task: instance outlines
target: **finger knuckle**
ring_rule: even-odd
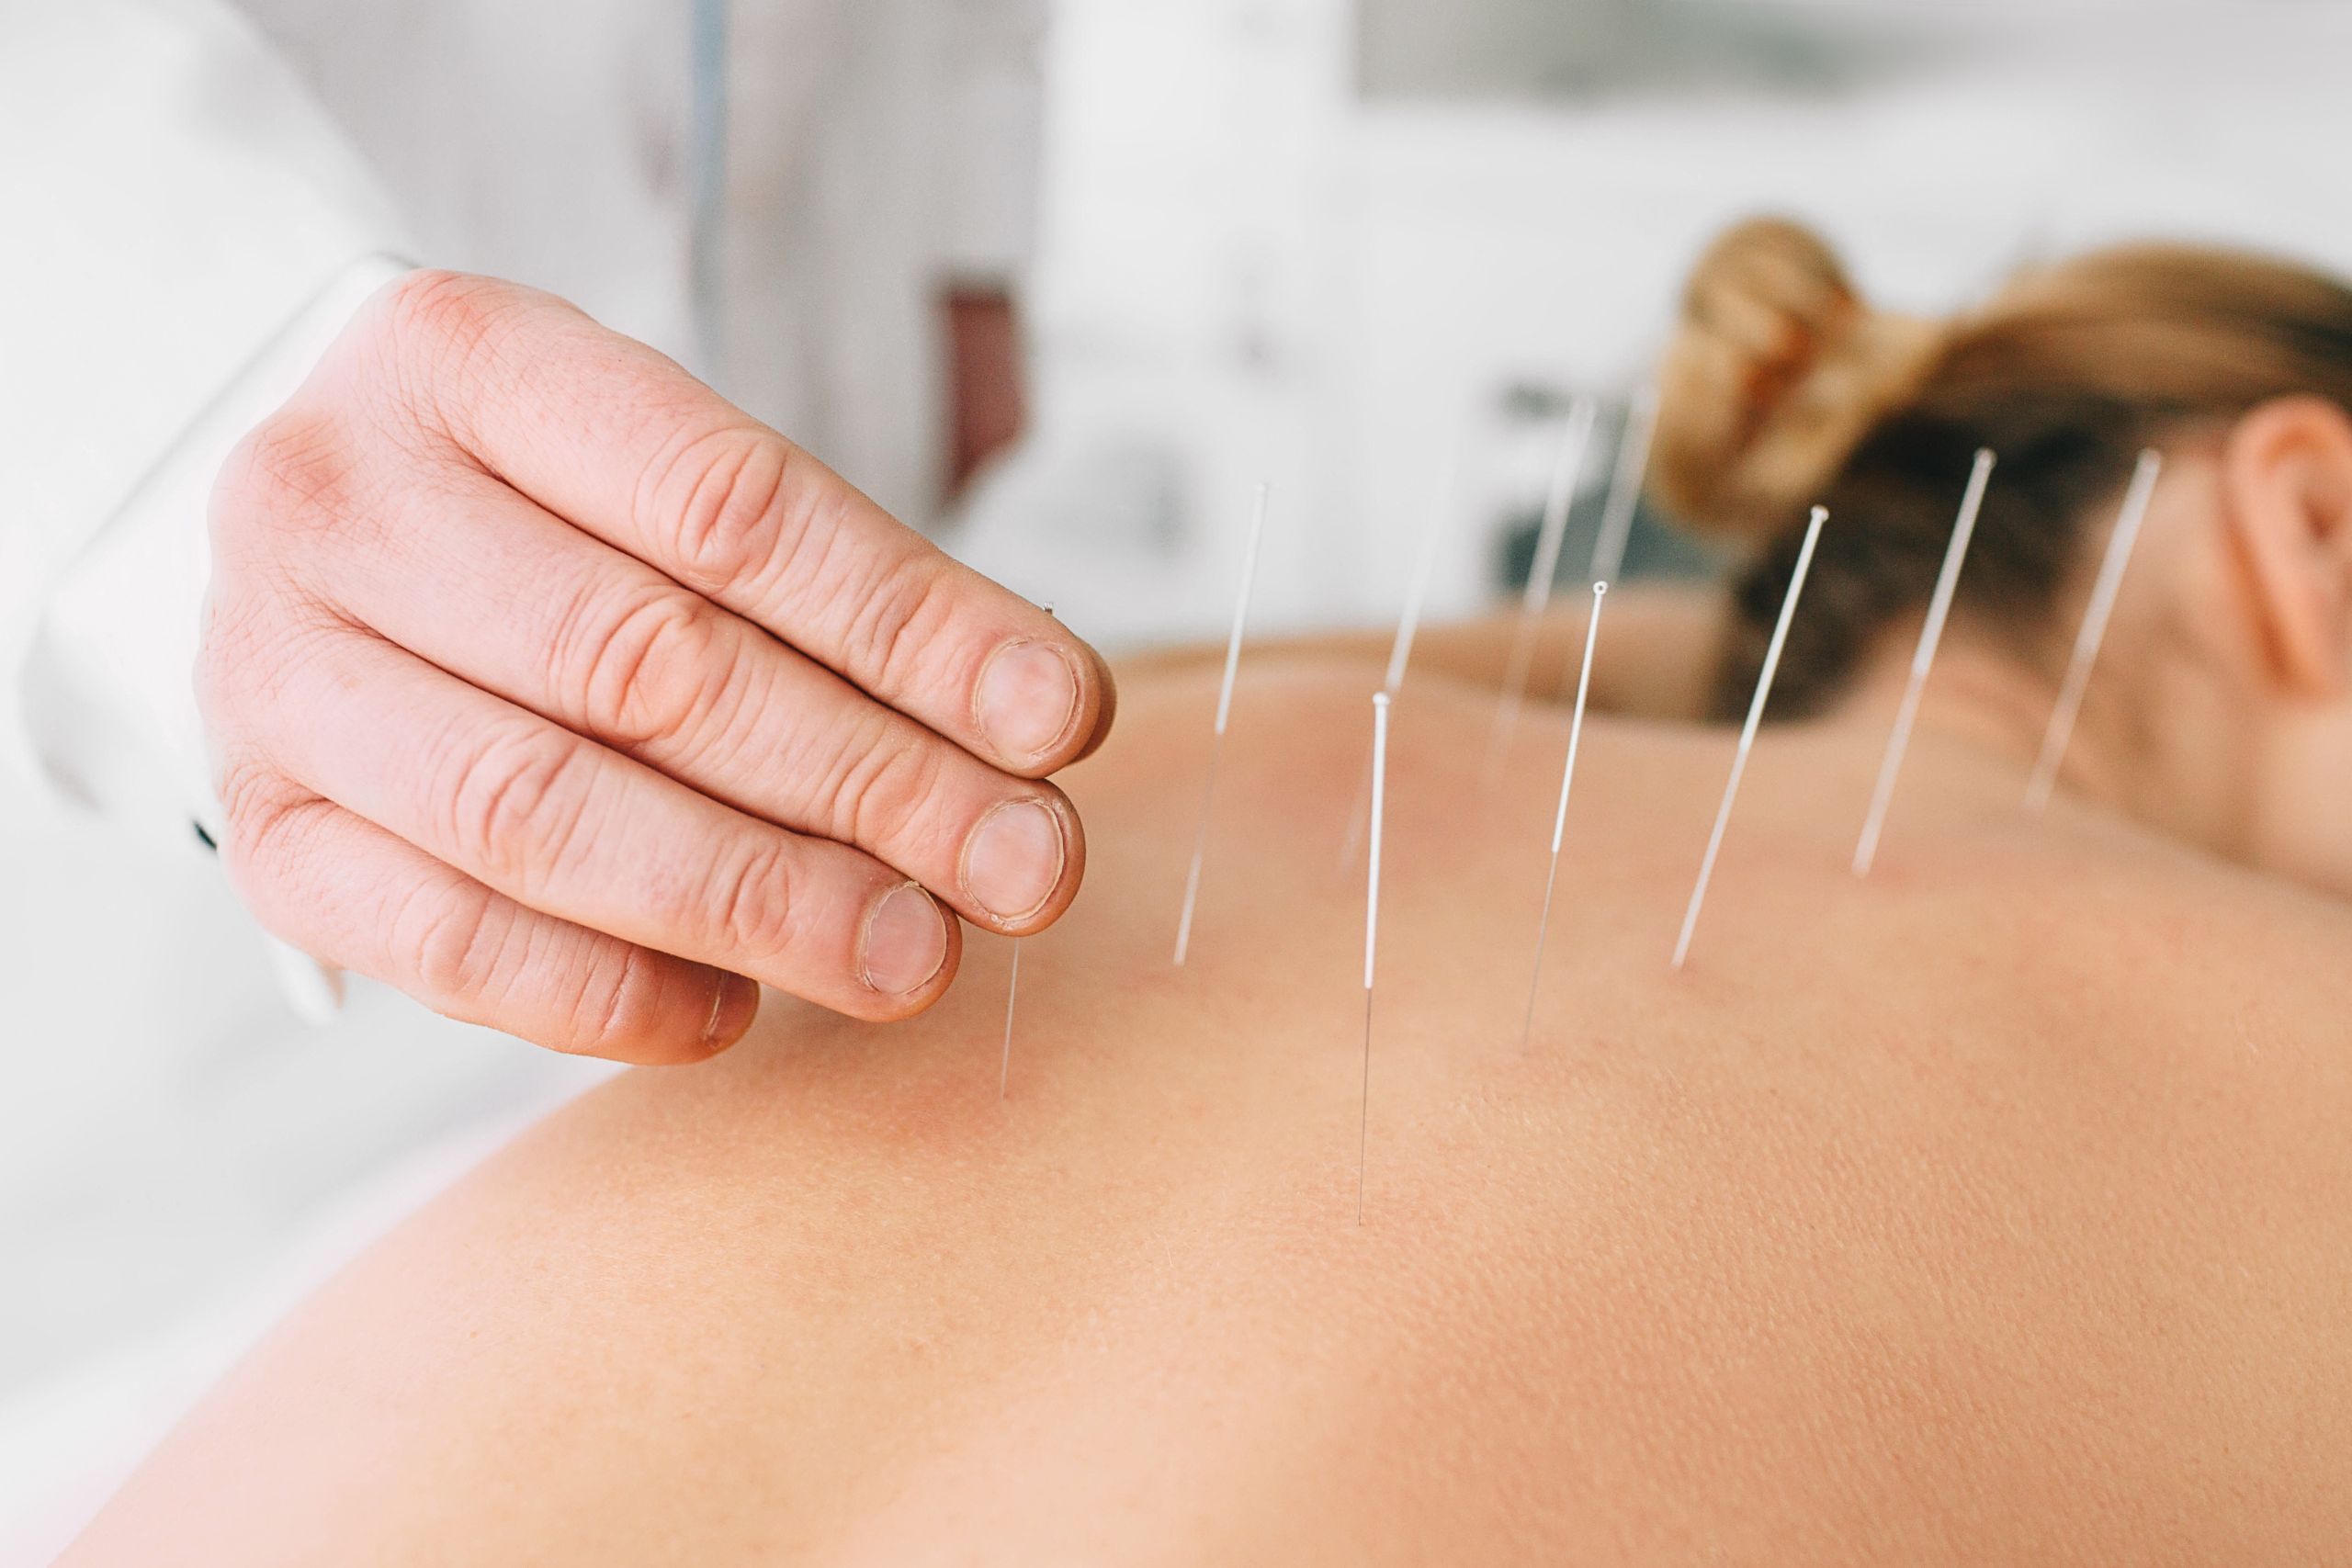
[[[557,685],[591,732],[630,749],[658,748],[681,742],[698,729],[717,699],[728,664],[721,623],[706,603],[680,590],[658,588],[630,593],[616,604],[586,593],[559,635]]]
[[[571,1010],[571,1026],[560,1049],[588,1055],[610,1056],[639,1053],[674,1031],[674,1022],[663,1007],[665,992],[652,955],[637,946],[622,945],[616,955],[594,954],[589,960]]]
[[[904,842],[917,824],[931,814],[945,785],[944,757],[938,746],[881,715],[846,740],[829,781],[830,820],[828,837],[868,846]]]
[[[941,573],[927,569],[922,561],[901,558],[881,569],[864,595],[849,633],[850,645],[880,685],[891,691],[922,690],[946,673],[933,667],[941,651],[956,646],[947,631],[956,607]]]
[[[242,757],[220,764],[213,784],[229,833],[221,851],[232,876],[242,885],[268,883],[274,871],[286,868],[292,856],[292,829],[300,807],[312,797],[298,788],[274,767],[258,759]]]
[[[383,329],[394,342],[435,352],[468,352],[480,346],[497,323],[499,286],[489,279],[442,268],[422,268],[404,275],[390,286],[384,299]]]
[[[334,808],[262,762],[243,761],[224,766],[216,774],[215,794],[221,806],[225,833],[218,847],[225,874],[256,920],[270,932],[300,946],[330,912],[327,906],[335,869],[322,849],[319,829]]]
[[[764,956],[781,955],[794,944],[798,926],[798,876],[790,850],[779,843],[762,843],[741,851],[718,874],[705,907],[716,919],[720,934],[731,951]]]
[[[404,407],[427,412],[446,427],[471,400],[443,395],[451,389],[464,389],[503,378],[511,382],[510,323],[526,306],[528,293],[501,280],[430,267],[407,274],[391,285],[384,299],[374,344],[381,369],[398,385]]]
[[[214,488],[210,518],[216,544],[232,547],[253,534],[314,524],[322,518],[345,515],[351,508],[353,465],[343,428],[332,416],[304,408],[289,407],[269,415],[239,443],[221,469]]]
[[[672,457],[650,469],[642,503],[654,514],[649,532],[666,539],[675,562],[693,586],[711,589],[755,582],[775,569],[789,534],[793,466],[786,443],[763,431],[731,427],[705,433],[684,443]]]
[[[458,1005],[471,1010],[494,1003],[507,921],[500,917],[506,903],[478,884],[436,882],[420,886],[395,909],[389,933],[390,947],[397,961],[405,964],[424,995],[446,1010]]]
[[[560,730],[535,726],[500,733],[459,753],[441,795],[447,818],[442,826],[458,852],[490,882],[526,890],[542,885],[553,868],[567,864],[583,831],[594,789],[594,754],[586,743]]]

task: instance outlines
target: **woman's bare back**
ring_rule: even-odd
[[[1586,737],[1532,1040],[1520,1039],[1565,718],[1530,716],[1501,784],[1482,783],[1491,694],[1419,682],[1397,704],[1362,1225],[1356,1224],[1363,872],[1341,858],[1370,745],[1369,676],[1350,668],[1266,665],[1237,703],[1190,964],[1169,962],[1215,695],[1200,677],[1130,683],[1118,738],[1069,780],[1091,832],[1089,887],[1069,920],[1025,945],[1006,1099],[997,1095],[1007,945],[976,940],[950,1000],[917,1023],[878,1029],[781,1010],[716,1065],[627,1077],[526,1136],[350,1269],[256,1354],[167,1446],[68,1561],[402,1562],[2322,1562],[2352,1539],[2352,1067],[2336,979],[2352,916],[2085,814],[2027,819],[2002,765],[1923,732],[1871,880],[1847,867],[1879,752],[1868,726],[1769,734],[1758,751],[1686,972],[1668,961],[1730,751],[1723,734],[1600,723]]]

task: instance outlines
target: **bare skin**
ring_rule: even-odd
[[[996,1096],[1006,947],[979,944],[956,991],[922,1020],[885,1028],[772,1007],[747,1044],[706,1067],[634,1073],[537,1129],[363,1258],[270,1340],[165,1446],[66,1561],[71,1563],[1199,1562],[2315,1562],[2352,1538],[2352,1074],[2340,977],[2352,912],[2064,801],[2039,823],[2021,814],[2016,739],[1955,654],[1913,751],[1876,874],[1858,885],[1846,867],[1885,731],[1879,687],[1838,721],[1766,732],[1685,974],[1667,961],[1730,752],[1722,732],[1603,721],[1588,733],[1533,1041],[1519,1040],[1566,715],[1531,709],[1503,783],[1480,784],[1491,693],[1418,677],[1396,706],[1363,1225],[1355,1224],[1363,883],[1336,861],[1368,745],[1371,666],[1258,660],[1238,700],[1191,966],[1169,959],[1214,697],[1213,672],[1126,681],[1121,734],[1069,779],[1095,857],[1079,917],[1027,942],[1007,1101]]]

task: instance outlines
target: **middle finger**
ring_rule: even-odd
[[[379,531],[357,573],[338,576],[334,607],[458,677],[646,763],[721,803],[784,827],[855,845],[922,884],[976,923],[1013,935],[1050,925],[1074,896],[1083,871],[1083,836],[1074,809],[1055,786],[1005,774],[639,561],[587,536],[487,476],[457,475],[443,495],[459,526],[430,528],[401,521]],[[413,585],[434,582],[429,598]]]

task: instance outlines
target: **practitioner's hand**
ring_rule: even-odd
[[[696,1060],[741,1037],[758,1006],[754,979],[861,1018],[895,1019],[926,1008],[952,982],[961,945],[956,912],[1003,933],[1038,931],[1068,906],[1083,870],[1080,826],[1066,796],[1038,780],[1092,750],[1109,727],[1114,693],[1102,660],[1047,615],[949,559],[810,457],[656,355],[545,295],[486,279],[419,272],[365,308],[295,399],[243,444],[214,495],[215,572],[198,682],[227,817],[231,874],[268,927],[313,955],[398,986],[441,1010],[562,1049],[650,1063]]]

